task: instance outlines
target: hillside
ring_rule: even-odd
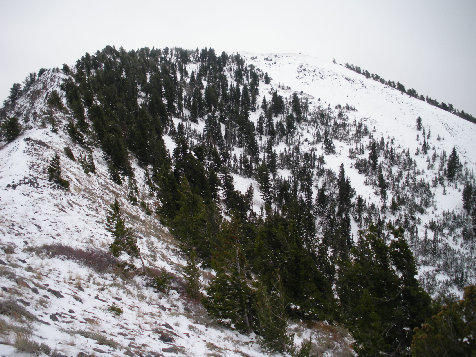
[[[4,140],[0,153],[1,289],[0,349],[7,356],[29,348],[50,355],[94,354],[99,355],[254,355],[306,353],[337,355],[371,354],[376,351],[408,353],[412,330],[431,315],[430,300],[419,284],[432,296],[462,296],[463,287],[476,282],[474,256],[475,236],[470,215],[474,213],[475,125],[338,65],[299,55],[215,55],[214,50],[188,51],[177,49],[125,51],[109,47],[92,55],[87,54],[74,65],[31,75],[21,90],[13,91],[1,112]],[[413,313],[405,294],[409,290],[419,314]],[[388,326],[393,329],[384,340],[378,336]],[[7,130],[16,117],[20,130]],[[463,202],[463,191],[469,192],[469,205]],[[404,296],[389,303],[388,296]],[[377,314],[379,323],[368,324]],[[53,165],[56,153],[60,165]]]

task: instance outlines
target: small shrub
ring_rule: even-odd
[[[56,153],[50,162],[50,164],[48,167],[48,175],[49,181],[50,181],[65,189],[69,189],[70,184],[69,181],[61,177],[61,168],[59,155]]]
[[[61,99],[57,91],[55,90],[53,90],[48,97],[47,102],[48,106],[51,108],[55,108],[61,111],[64,111],[65,109]]]
[[[92,153],[88,153],[88,155],[87,156],[81,153],[80,156],[79,161],[82,167],[84,172],[87,174],[96,172],[96,169],[93,158]]]
[[[15,301],[11,300],[5,300],[0,302],[0,315],[3,315],[8,316],[17,320],[25,319],[31,321],[36,320],[36,317],[25,309],[24,307],[16,303]]]
[[[108,307],[108,311],[112,313],[117,316],[120,316],[123,312],[123,310],[119,307],[113,304]]]
[[[64,147],[64,151],[66,155],[70,160],[75,161],[76,161],[76,160],[72,151],[70,147]]]
[[[113,271],[118,266],[119,262],[110,252],[97,249],[83,250],[84,249],[74,248],[59,244],[55,244],[51,245],[44,245],[37,250],[45,252],[52,257],[59,256],[63,256],[68,259],[76,261],[94,270],[99,273],[105,273]]]
[[[86,338],[90,339],[95,340],[98,344],[108,346],[114,349],[115,349],[119,346],[118,343],[98,333],[82,330],[74,330],[72,331],[67,331],[70,335],[78,334]]]
[[[150,216],[152,213],[152,211],[147,203],[143,201],[141,201],[140,204],[141,208],[143,209],[146,214]]]
[[[74,142],[80,144],[80,145],[84,145],[85,141],[84,135],[80,132],[76,125],[72,122],[69,122],[66,127],[67,131],[67,132],[71,138]]]
[[[306,339],[308,340],[304,340],[301,345],[300,348],[295,355],[297,357],[311,357],[312,343],[311,339]]]
[[[174,276],[161,267],[161,269],[147,268],[147,285],[152,287],[156,290],[160,292],[167,293],[170,288],[171,282]]]
[[[50,355],[51,353],[51,348],[47,345],[43,343],[40,344],[34,341],[32,341],[28,335],[19,333],[16,337],[14,344],[14,347],[20,352],[24,352],[37,355],[43,354]]]

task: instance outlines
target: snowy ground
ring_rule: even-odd
[[[128,188],[127,182],[120,186],[111,181],[100,149],[94,149],[95,174],[85,174],[77,159],[84,150],[69,139],[60,127],[59,134],[52,133],[49,128],[34,126],[14,141],[0,148],[0,356],[21,355],[20,351],[71,356],[81,352],[101,356],[141,355],[146,356],[178,355],[197,356],[260,356],[268,354],[259,346],[255,335],[245,335],[218,325],[210,319],[201,304],[188,300],[183,287],[182,268],[185,263],[173,238],[154,215],[149,216],[139,205],[132,205],[127,199]],[[117,197],[120,202],[128,225],[138,233],[141,252],[148,267],[167,270],[173,277],[169,292],[159,292],[148,286],[142,276],[128,276],[101,265],[99,261],[105,257],[112,239],[105,226],[105,219],[109,204]],[[324,324],[308,328],[297,324],[292,326],[297,347],[303,340],[311,337],[314,342],[322,341],[321,351],[332,355],[332,351],[350,351],[350,339],[346,331]],[[70,191],[55,188],[48,180],[47,167],[55,152],[60,156],[63,177],[70,181]],[[138,200],[153,205],[144,180],[144,171],[133,164],[139,192]],[[65,145],[72,149],[76,162],[69,159],[64,152]],[[209,271],[202,271],[202,282],[207,282],[211,275]]]
[[[201,305],[188,300],[183,290],[182,268],[185,263],[173,238],[154,215],[148,215],[140,205],[133,205],[127,200],[128,182],[120,186],[111,181],[100,148],[93,149],[96,174],[85,174],[77,159],[86,150],[72,143],[63,128],[65,118],[60,116],[58,134],[53,133],[49,124],[42,123],[46,93],[58,88],[63,75],[48,71],[18,103],[19,118],[29,129],[13,142],[0,147],[0,355],[19,355],[18,351],[30,341],[47,346],[52,351],[69,356],[81,352],[103,356],[116,355],[261,356],[267,353],[260,348],[254,335],[244,335],[217,325],[209,317]],[[246,60],[268,73],[273,80],[270,85],[260,84],[260,101],[274,89],[287,98],[296,92],[310,100],[310,105],[324,107],[349,104],[357,109],[348,113],[350,121],[363,120],[376,136],[395,141],[395,146],[409,149],[412,154],[421,143],[416,140],[415,122],[419,115],[427,132],[431,131],[430,150],[450,152],[455,145],[462,162],[473,172],[476,168],[476,126],[453,115],[355,73],[339,65],[300,55],[244,55]],[[116,197],[121,202],[127,223],[137,232],[141,251],[148,266],[167,271],[174,277],[171,290],[166,293],[154,291],[140,276],[122,276],[113,271],[100,268],[100,257],[106,257],[112,238],[104,226],[108,206]],[[324,355],[349,355],[351,341],[345,331],[324,323],[312,325],[291,324],[297,346],[310,336]],[[336,153],[326,157],[326,167],[337,173],[342,163],[357,193],[369,201],[379,203],[373,189],[351,164],[346,143],[336,143]],[[436,188],[434,205],[428,213],[420,217],[422,228],[431,218],[441,217],[444,211],[462,211],[461,188],[447,186],[445,190]],[[64,178],[70,181],[70,191],[55,189],[48,180],[47,167],[54,153],[59,153]],[[250,185],[254,188],[254,209],[259,212],[262,202],[257,181],[234,174],[235,187],[244,194]],[[154,201],[149,194],[143,170],[134,164],[139,200],[153,208]],[[311,149],[312,132],[302,127],[302,148]],[[420,275],[434,272],[434,279],[448,279],[431,266],[419,266]],[[426,170],[426,161],[416,159],[423,176],[429,180],[432,174]],[[164,138],[167,149],[172,153],[176,143],[167,134]],[[72,148],[76,161],[69,159],[64,152],[65,145]],[[191,129],[203,132],[204,120],[190,125]],[[205,285],[212,273],[203,270],[202,281]],[[288,178],[290,170],[280,169],[278,175]],[[450,241],[453,247],[460,250],[461,241]],[[282,143],[274,149],[279,153],[287,147]],[[315,145],[317,155],[322,153],[321,145]],[[250,117],[256,123],[258,115]],[[358,228],[353,224],[354,235]],[[174,119],[175,126],[181,120]],[[55,254],[63,248],[63,254]]]

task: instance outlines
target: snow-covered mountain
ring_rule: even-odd
[[[22,127],[20,135],[10,142],[3,142],[0,151],[0,355],[16,355],[22,351],[50,355],[122,355],[257,356],[267,354],[254,333],[245,334],[218,324],[201,304],[187,296],[183,270],[187,263],[178,241],[155,212],[159,203],[149,184],[151,171],[129,152],[133,174],[119,184],[112,179],[108,159],[99,143],[93,139],[85,146],[73,140],[68,125],[74,118],[73,111],[54,109],[48,101],[54,91],[59,93],[63,107],[69,107],[62,83],[72,75],[54,68],[43,73],[10,105],[5,107],[3,121],[16,116]],[[461,294],[462,286],[476,282],[474,256],[475,240],[470,217],[463,207],[462,190],[466,183],[473,183],[476,164],[476,125],[349,70],[341,65],[302,55],[242,54],[247,64],[270,77],[270,81],[261,80],[254,110],[248,114],[253,124],[260,158],[265,157],[270,133],[258,133],[263,112],[260,106],[265,96],[269,102],[275,92],[290,103],[294,94],[298,95],[308,119],[297,122],[290,135],[278,135],[270,150],[276,153],[278,165],[274,180],[284,180],[294,174],[288,155],[299,148],[298,156],[305,153],[322,158],[313,170],[312,200],[316,202],[320,189],[337,190],[330,173],[336,178],[342,165],[355,193],[352,198],[362,197],[365,206],[361,220],[353,207],[351,218],[351,234],[355,242],[367,219],[375,222],[379,219],[406,226],[405,236],[416,257],[420,282],[431,295]],[[109,252],[113,237],[107,228],[106,217],[115,198],[120,203],[126,224],[133,229],[145,264],[159,276],[170,282],[162,290],[146,277],[116,266],[131,260],[124,254],[117,259]],[[325,322],[309,324],[296,320],[289,324],[296,348],[310,339],[314,353],[326,355],[354,355],[351,336],[343,327]],[[257,215],[263,213],[265,200],[258,177],[241,168],[244,146],[237,143],[230,148],[230,165],[235,189],[245,194],[253,186],[252,206]],[[195,123],[189,120],[190,113],[186,108],[182,114],[171,118],[162,140],[171,156],[178,145],[176,133],[183,122],[191,146],[201,142],[207,119],[199,116]],[[387,192],[383,195],[378,177],[363,166],[373,142],[378,146],[378,162]],[[60,189],[49,180],[48,168],[55,153],[60,157],[62,177],[69,182],[69,190]],[[454,147],[463,166],[453,181],[444,176],[448,158]],[[202,294],[215,274],[211,268],[201,268],[200,277]],[[320,240],[326,233],[324,219],[317,216],[316,233]],[[89,154],[94,164],[94,172],[85,173],[85,163]],[[199,71],[199,65],[192,60],[187,65],[188,74]],[[277,129],[285,118],[284,114],[272,117]],[[324,137],[332,138],[333,150],[325,148]],[[139,89],[138,102],[150,100]],[[416,122],[419,116],[422,128],[418,130]],[[226,124],[219,126],[225,136]],[[140,259],[131,259],[139,267]]]
[[[248,61],[269,74],[283,95],[289,96],[295,92],[302,93],[309,101],[310,106],[319,106],[330,109],[347,105],[354,109],[345,112],[347,122],[352,123],[360,122],[369,128],[372,137],[379,142],[382,138],[397,150],[409,152],[416,165],[414,169],[414,180],[431,183],[431,203],[422,214],[417,215],[417,240],[414,244],[414,253],[419,260],[418,241],[424,240],[425,234],[432,234],[428,239],[438,241],[440,262],[420,257],[419,268],[420,279],[433,294],[441,290],[461,295],[461,290],[452,285],[453,275],[448,273],[448,268],[462,263],[460,270],[469,275],[466,283],[474,283],[476,278],[476,267],[474,263],[474,240],[467,241],[462,238],[462,223],[455,223],[464,219],[462,193],[464,181],[473,182],[476,165],[476,125],[441,109],[402,93],[397,90],[349,70],[340,64],[324,62],[316,58],[302,55],[286,54],[269,54],[267,55],[245,55]],[[336,144],[336,153],[326,156],[326,165],[332,170],[337,173],[341,164],[345,166],[345,171],[357,193],[370,202],[381,205],[381,197],[375,195],[376,191],[356,168],[355,159],[350,153],[352,145],[344,139]],[[435,158],[435,153],[440,159],[444,154],[448,155],[455,147],[464,168],[465,178],[461,182],[437,184],[433,181],[440,175],[443,163]],[[301,140],[303,151],[315,148],[319,155],[323,151],[320,145],[311,144],[315,128],[303,126],[298,136]],[[417,129],[416,121],[419,116],[426,133],[429,149],[426,155],[420,153],[423,141],[422,132]],[[389,165],[392,170],[387,173],[391,177],[397,174],[395,165]],[[427,229],[436,225],[441,229],[439,237],[437,229]],[[385,216],[391,219],[392,215],[388,211]],[[433,287],[435,283],[440,287],[436,289]],[[357,236],[356,227],[353,235]],[[444,229],[445,223],[450,227]]]

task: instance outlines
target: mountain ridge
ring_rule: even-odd
[[[444,244],[451,244],[454,252],[468,254],[468,260],[459,263],[468,270],[462,280],[474,283],[474,262],[471,267],[471,246],[475,244],[470,235],[469,242],[458,238],[466,224],[461,198],[461,185],[474,179],[474,159],[471,155],[476,144],[470,140],[475,129],[454,120],[454,116],[436,108],[428,108],[425,103],[418,103],[406,98],[402,99],[401,94],[390,88],[383,90],[376,83],[372,83],[337,65],[329,64],[329,68],[320,68],[314,63],[303,64],[300,57],[275,55],[274,59],[268,55],[244,55],[245,60],[249,61],[255,68],[243,65],[240,58],[231,56],[231,64],[223,67],[229,82],[233,82],[233,75],[237,79],[238,97],[237,106],[247,105],[246,93],[244,89],[250,83],[255,72],[259,81],[256,102],[248,107],[248,122],[245,114],[229,112],[230,117],[220,117],[219,130],[213,137],[206,137],[213,129],[213,113],[225,112],[220,103],[214,101],[212,93],[219,87],[209,89],[215,75],[210,73],[201,75],[200,82],[203,86],[199,94],[187,80],[192,81],[190,74],[211,71],[203,64],[209,61],[209,66],[213,69],[213,61],[219,61],[216,56],[207,50],[201,53],[190,51],[187,55],[193,58],[182,70],[177,58],[184,54],[177,49],[177,54],[158,55],[158,63],[162,62],[160,72],[163,92],[159,94],[164,108],[159,105],[157,119],[164,122],[157,129],[171,158],[174,169],[179,172],[186,172],[191,169],[180,162],[181,155],[194,163],[204,155],[200,150],[202,142],[217,140],[216,147],[220,148],[219,138],[222,134],[228,148],[223,153],[226,170],[217,174],[219,181],[217,190],[200,186],[200,181],[194,183],[193,175],[189,175],[193,195],[201,195],[205,203],[217,191],[218,200],[224,200],[217,206],[223,213],[226,222],[239,212],[229,206],[234,199],[238,208],[241,204],[250,205],[252,209],[245,208],[245,217],[264,215],[255,222],[258,226],[269,217],[273,216],[265,206],[269,201],[276,211],[289,209],[277,200],[281,185],[286,185],[286,181],[292,183],[296,175],[301,171],[305,176],[304,163],[296,166],[293,162],[310,159],[311,186],[306,188],[301,179],[296,180],[298,187],[297,197],[305,202],[310,198],[318,203],[320,193],[325,192],[325,186],[330,188],[326,196],[330,203],[339,199],[341,178],[337,175],[343,163],[343,181],[348,181],[356,192],[356,197],[362,197],[368,206],[370,220],[388,216],[395,222],[399,221],[398,211],[403,209],[401,224],[407,217],[407,213],[413,212],[415,222],[407,232],[407,239],[415,253],[419,253],[420,278],[429,292],[434,294],[451,292],[461,294],[461,288],[455,287],[447,271],[438,267],[438,262],[430,261],[422,248],[418,248],[427,238],[421,239],[415,228],[423,229],[432,223],[437,226],[441,224],[438,219],[447,212],[454,211],[454,217],[446,220],[452,222],[459,222],[457,228],[453,228],[453,235],[433,245],[433,249],[446,249]],[[9,264],[19,257],[23,259],[25,252],[16,236],[24,231],[39,236],[44,235],[44,224],[33,223],[36,214],[41,213],[41,204],[35,203],[36,211],[33,216],[25,216],[26,208],[17,207],[16,202],[19,198],[17,187],[28,197],[32,195],[35,189],[43,189],[50,193],[53,202],[56,195],[60,202],[65,199],[59,197],[64,195],[72,197],[57,208],[50,207],[42,216],[49,220],[49,225],[60,240],[62,235],[70,237],[78,235],[83,242],[77,245],[77,240],[67,242],[72,248],[85,249],[85,243],[97,248],[98,242],[103,251],[107,253],[111,238],[104,225],[106,212],[114,197],[119,198],[120,205],[128,212],[126,223],[132,227],[140,239],[136,241],[148,265],[154,263],[154,269],[162,268],[176,276],[172,291],[180,291],[181,269],[173,267],[167,263],[167,258],[179,256],[177,248],[170,250],[158,240],[154,240],[154,236],[169,236],[173,246],[185,246],[186,252],[188,242],[179,237],[184,234],[180,229],[185,225],[177,225],[176,217],[180,215],[180,209],[175,217],[169,218],[162,211],[168,201],[167,192],[161,192],[168,176],[160,177],[156,184],[150,184],[151,179],[156,173],[150,168],[157,164],[148,155],[137,158],[141,151],[131,154],[131,150],[143,150],[135,147],[134,141],[126,142],[130,146],[126,164],[121,158],[114,159],[111,152],[107,153],[106,139],[98,139],[97,135],[81,128],[81,107],[86,108],[84,119],[88,128],[95,124],[92,114],[95,106],[103,105],[99,100],[99,95],[104,95],[98,91],[92,103],[88,105],[87,91],[80,94],[81,105],[74,104],[74,100],[68,100],[68,96],[74,96],[74,91],[63,89],[60,82],[66,83],[70,78],[81,92],[81,73],[86,73],[87,61],[78,61],[75,69],[64,68],[63,73],[46,71],[31,86],[28,92],[23,94],[15,104],[16,110],[7,116],[18,115],[24,127],[33,126],[14,141],[2,147],[2,158],[8,160],[1,164],[3,174],[0,183],[5,196],[12,195],[12,201],[2,204],[2,220],[11,222],[4,231],[4,251],[11,245],[15,251],[19,249],[21,253],[10,254]],[[52,188],[47,179],[46,168],[52,151],[60,155],[65,179],[71,181],[70,194]],[[457,153],[464,159],[462,163],[468,169],[458,172],[456,185],[443,176],[442,171],[435,168],[436,160],[446,169],[445,151],[450,152],[454,146],[458,147]],[[407,207],[405,202],[399,202],[397,190],[402,185],[392,179],[393,173],[398,171],[399,167],[408,167],[406,175],[409,177],[408,186],[420,190],[415,201],[410,200]],[[351,208],[337,208],[337,215],[341,209],[349,212],[337,218],[343,222],[345,217],[349,216],[353,243],[349,244],[358,246],[358,230],[362,228],[362,223],[356,222],[358,202],[354,201]],[[152,106],[153,88],[145,89],[153,76],[148,74],[136,94],[138,116],[141,112],[140,106],[149,105],[148,110],[154,110]],[[310,247],[319,246],[329,232],[329,223],[325,215],[315,214],[317,242],[311,234]],[[183,85],[185,98],[181,104],[179,94],[167,88],[168,77],[174,83],[174,75],[167,75],[169,63],[171,71],[183,72],[177,78],[177,84],[186,79]],[[206,114],[193,118],[193,95],[205,96],[205,106],[209,106],[217,111],[205,111]],[[246,337],[239,335],[238,339],[247,352],[256,355],[264,352],[256,343],[255,337]],[[83,164],[78,160],[82,155],[87,156],[90,152],[96,167],[96,173],[82,174]],[[348,349],[350,339],[342,332],[336,330],[332,332],[340,336],[341,347],[331,344],[329,350],[351,353]],[[316,336],[323,332],[302,329],[299,325],[291,325],[291,330],[300,331],[301,336],[295,338],[295,344],[305,343],[305,334]],[[19,167],[20,157],[31,150],[38,153],[45,152],[34,161]],[[69,232],[67,220],[71,215],[70,209],[77,210],[75,216],[82,217],[83,223]],[[216,265],[214,271],[202,270],[202,281],[204,287],[211,284],[215,272],[221,271]],[[370,153],[373,147],[377,152],[377,160],[381,169],[366,169],[365,165],[372,164]],[[96,187],[96,194],[92,191],[89,206],[86,200],[78,203],[76,198],[92,187]],[[48,102],[54,90],[60,94],[63,109]],[[267,115],[262,103],[265,95],[278,115]],[[183,354],[195,354],[193,345],[187,345],[182,349],[177,347],[172,353]],[[213,160],[203,160],[210,183],[213,176]],[[431,135],[416,129],[416,118],[422,111],[422,129],[431,128]],[[104,57],[105,63],[115,57],[111,64],[118,60],[116,56],[124,54],[107,49],[108,55]],[[73,331],[76,341],[85,338],[91,340],[91,334],[77,330]],[[117,175],[111,165],[111,160],[120,173],[118,182],[112,183],[109,176]],[[386,97],[379,104],[375,104],[377,91],[385,91]],[[48,213],[54,212],[63,219],[62,225],[48,217]],[[205,342],[207,347],[221,345],[214,337]],[[271,174],[267,167],[273,164],[272,157],[278,162],[275,173]],[[429,285],[438,274],[443,274],[438,278],[439,285],[432,290]],[[446,139],[460,136],[464,133],[459,146]],[[46,250],[57,239],[48,239],[41,241]],[[70,159],[64,150],[65,146],[70,148],[76,161]],[[419,150],[433,151],[436,158],[418,153]],[[436,186],[432,189],[424,184],[426,179],[428,183],[436,177]],[[446,227],[435,229],[436,236],[446,234]],[[275,140],[268,135],[274,124],[277,132]],[[396,213],[390,211],[390,198],[396,202]],[[248,135],[251,129],[258,151],[252,154],[255,145]],[[187,261],[182,257],[174,263],[185,267]],[[164,304],[170,304],[169,297],[165,294],[160,296]],[[273,188],[271,196],[267,196],[265,190],[270,183]],[[404,159],[386,157],[386,155],[398,155],[402,151]],[[427,148],[424,144],[427,140],[435,145],[435,149]],[[152,299],[151,291],[141,287],[148,298]],[[179,239],[172,238],[168,229],[162,225],[172,226],[171,232]],[[98,207],[97,197],[108,197]],[[176,310],[179,315],[187,309],[179,305]],[[251,80],[238,79],[241,69],[245,79],[248,75]],[[222,87],[220,97],[224,97],[229,90]],[[228,176],[232,177],[232,188],[227,188]],[[90,227],[88,214],[93,217],[95,224]],[[147,212],[158,215],[162,223],[158,223],[158,218],[149,216]],[[142,221],[149,227],[149,231],[141,229]],[[383,120],[387,116],[395,116],[389,123]],[[272,125],[263,129],[263,134],[259,133],[261,125]],[[24,171],[33,170],[34,175],[24,175]],[[280,97],[283,102],[284,109],[275,108],[280,104]],[[395,160],[393,165],[387,164],[384,160]],[[248,188],[251,184],[253,190],[248,197]],[[161,114],[161,110],[168,110],[166,117]],[[154,254],[161,256],[161,260],[153,259]],[[441,132],[444,138],[434,140]],[[198,166],[194,174],[202,174]],[[242,197],[236,194],[235,187],[241,192]],[[149,51],[143,58],[152,58]],[[179,108],[183,103],[185,109],[180,113]],[[294,313],[299,313],[300,306],[296,306]],[[420,137],[420,139],[410,139],[410,135]],[[147,342],[157,345],[157,339]],[[227,224],[223,223],[224,229],[231,229]],[[277,292],[271,288],[270,297]],[[292,110],[288,109],[292,102],[295,106]],[[161,165],[169,165],[166,158]],[[16,225],[21,226],[19,230],[11,228]],[[7,290],[14,287],[10,281]],[[18,157],[13,154],[15,150],[20,153]],[[179,194],[189,194],[179,189]],[[411,191],[404,193],[408,199]],[[177,184],[186,185],[181,179]],[[272,79],[266,83],[268,74]],[[322,156],[322,161],[317,160],[318,155]],[[20,221],[16,220],[19,215],[23,217]],[[91,73],[88,77],[92,79],[95,75]],[[181,334],[192,334],[181,330]],[[235,121],[228,120],[235,115]],[[382,187],[388,187],[388,194]],[[201,334],[194,333],[195,339]],[[432,209],[432,214],[424,213]],[[455,264],[447,256],[447,261]],[[26,229],[24,221],[29,222]],[[349,102],[343,102],[344,96]],[[202,191],[193,191],[199,187]],[[145,323],[151,323],[146,317]],[[304,230],[303,238],[308,233]],[[97,239],[92,240],[89,236],[93,236]],[[154,197],[158,191],[159,198]],[[136,281],[137,287],[142,283]],[[441,266],[447,263],[442,260]],[[81,144],[78,140],[86,140]],[[421,203],[427,199],[429,203]],[[173,98],[168,95],[173,92]],[[157,152],[163,152],[159,147]],[[12,171],[15,165],[17,171]],[[86,207],[82,213],[81,207]],[[454,271],[459,271],[458,265]],[[140,74],[137,78],[142,81]],[[202,293],[209,295],[202,289]],[[395,110],[395,107],[404,109]],[[441,207],[444,201],[446,206]],[[127,173],[129,169],[133,174]],[[385,184],[380,183],[381,178]],[[257,334],[266,332],[262,330]],[[398,138],[393,136],[398,133]],[[331,141],[326,143],[326,138]],[[392,102],[388,103],[389,97]],[[335,202],[340,205],[344,203]]]

